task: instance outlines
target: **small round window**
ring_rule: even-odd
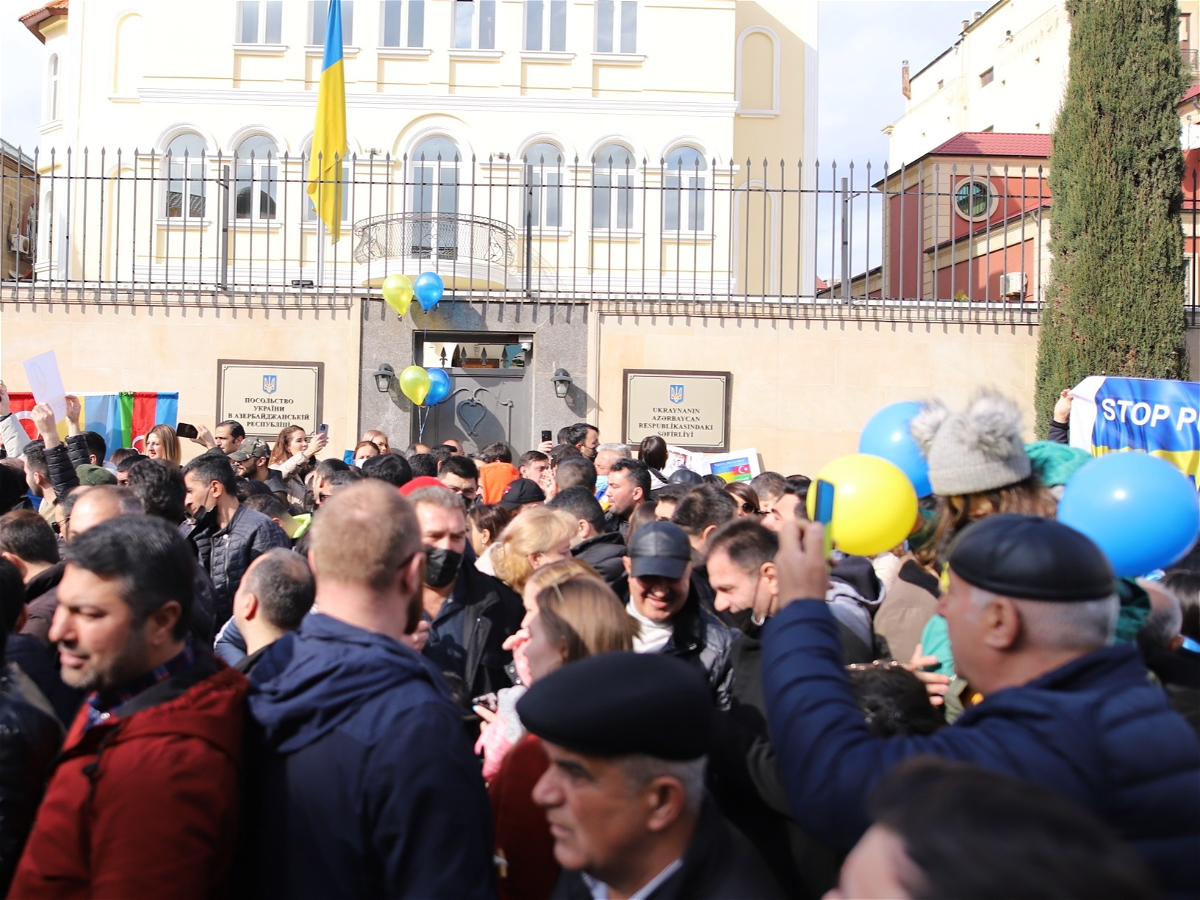
[[[955,206],[960,215],[968,219],[975,219],[987,216],[990,211],[993,198],[989,185],[986,181],[969,180],[961,183],[955,192]]]

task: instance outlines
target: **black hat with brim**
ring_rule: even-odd
[[[666,760],[696,760],[710,750],[713,709],[708,683],[699,670],[679,659],[654,653],[613,652],[570,663],[537,680],[516,704],[521,723],[542,740],[585,755],[609,757],[640,753]]]
[[[1015,598],[1055,602],[1079,602],[1109,598],[1116,590],[1113,571],[1105,554],[1089,537],[1053,519],[1013,514],[999,514],[981,520],[967,527],[951,545],[948,562],[951,570],[969,584],[998,595]]]

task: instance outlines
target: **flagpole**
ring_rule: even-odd
[[[324,283],[325,247],[326,226],[322,217],[318,214],[317,221],[317,237],[316,286],[318,290],[323,289]]]

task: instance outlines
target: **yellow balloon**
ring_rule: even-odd
[[[817,477],[835,485],[833,514],[830,526],[832,540],[837,549],[852,555],[873,556],[892,549],[902,543],[913,530],[918,513],[918,501],[913,484],[899,467],[880,457],[864,454],[853,454],[834,460],[821,469]],[[807,498],[807,509],[810,517],[815,516],[816,484],[810,488]]]
[[[383,299],[402,317],[406,314],[414,296],[414,289],[410,279],[401,274],[393,274],[384,279],[382,286]]]
[[[422,367],[414,365],[404,369],[399,378],[400,388],[404,395],[416,405],[421,406],[431,386],[431,382],[428,372]]]

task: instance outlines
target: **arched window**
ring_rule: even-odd
[[[413,187],[412,208],[414,219],[412,255],[418,258],[456,259],[458,231],[458,189],[460,154],[454,142],[447,137],[435,136],[424,139],[415,149],[412,157]]]
[[[273,140],[265,135],[257,134],[245,138],[235,150],[236,175],[236,219],[270,221],[276,218],[278,181],[277,148]]]
[[[666,157],[664,176],[664,218],[663,227],[665,231],[703,231],[705,227],[705,175],[707,164],[702,154],[694,147],[684,146],[674,150]]]
[[[526,179],[528,211],[532,214],[532,227],[559,228],[562,224],[562,189],[563,151],[551,142],[538,142],[529,147],[523,155]]]
[[[46,105],[47,121],[53,121],[59,119],[60,69],[60,61],[57,54],[51,54],[48,61],[48,71]]]
[[[188,131],[174,138],[168,146],[164,160],[168,176],[168,183],[165,201],[165,214],[167,218],[204,218],[206,206],[204,168],[205,141],[198,135]]]
[[[143,48],[142,39],[142,17],[137,14],[131,14],[124,17],[118,25],[114,50],[113,93],[119,96],[130,97],[135,95],[141,77]]]
[[[630,229],[633,223],[633,201],[634,161],[632,152],[619,144],[607,144],[593,156],[593,209],[592,228],[597,229]]]
[[[739,115],[768,116],[777,115],[780,110],[780,62],[778,37],[773,31],[763,26],[755,26],[744,30],[737,41],[735,91]]]

